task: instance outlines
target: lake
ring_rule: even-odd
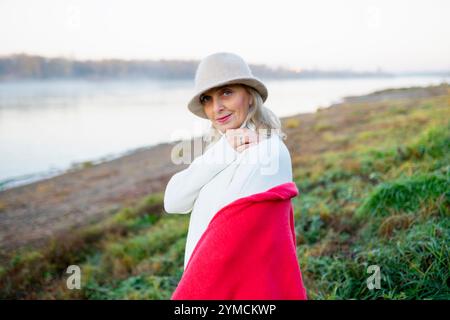
[[[90,81],[82,80],[52,81],[0,82],[0,190],[2,190],[60,174],[75,164],[87,161],[95,163],[115,158],[139,148],[200,135],[209,127],[208,121],[196,117],[187,110],[186,103],[190,99],[193,88],[193,81],[178,80],[164,81],[139,80],[129,81]],[[281,117],[308,112],[313,112],[319,107],[325,107],[340,101],[345,96],[366,94],[376,90],[412,86],[425,86],[449,80],[445,77],[396,77],[390,78],[290,80],[279,80],[265,81],[269,91],[269,97],[265,104]]]

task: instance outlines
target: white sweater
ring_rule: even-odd
[[[185,214],[191,212],[190,220],[185,251],[184,268],[185,269],[194,248],[213,217],[221,208],[237,199],[265,191],[280,184],[292,181],[292,171],[290,153],[278,134],[273,134],[270,138],[263,140],[240,153],[234,150],[224,135],[210,148],[202,155],[196,158],[186,169],[175,174],[169,181],[165,191],[164,200],[164,208],[167,213],[180,213]]]

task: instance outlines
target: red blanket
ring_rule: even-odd
[[[298,190],[294,182],[290,182],[279,185],[264,192],[238,199],[219,210],[210,222],[204,233],[196,245],[180,281],[170,300],[306,300],[307,298],[296,253],[296,238],[294,226],[293,207],[290,199],[298,195]]]

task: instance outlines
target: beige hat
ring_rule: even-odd
[[[198,66],[195,77],[195,92],[193,97],[188,104],[188,109],[197,116],[208,119],[199,100],[201,94],[213,88],[227,84],[244,84],[253,88],[259,92],[264,102],[268,96],[268,90],[261,80],[254,76],[246,62],[239,56],[237,54],[225,52],[218,52],[205,57]]]

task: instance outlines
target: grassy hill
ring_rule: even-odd
[[[450,86],[444,84],[436,87],[399,89],[383,91],[362,98],[316,112],[283,119],[283,124],[288,137],[286,143],[291,152],[295,179],[300,193],[294,200],[298,256],[309,298],[314,299],[449,299],[450,235]],[[124,209],[102,222],[55,238],[43,249],[24,248],[13,253],[2,253],[0,269],[0,298],[32,299],[169,299],[182,274],[189,215],[169,215],[164,213],[162,204],[163,194],[151,194],[132,207]],[[72,264],[80,265],[82,273],[82,290],[67,290],[65,269]],[[367,269],[371,265],[379,265],[381,274],[381,289],[369,290],[366,285]],[[417,96],[417,91],[426,93]]]

